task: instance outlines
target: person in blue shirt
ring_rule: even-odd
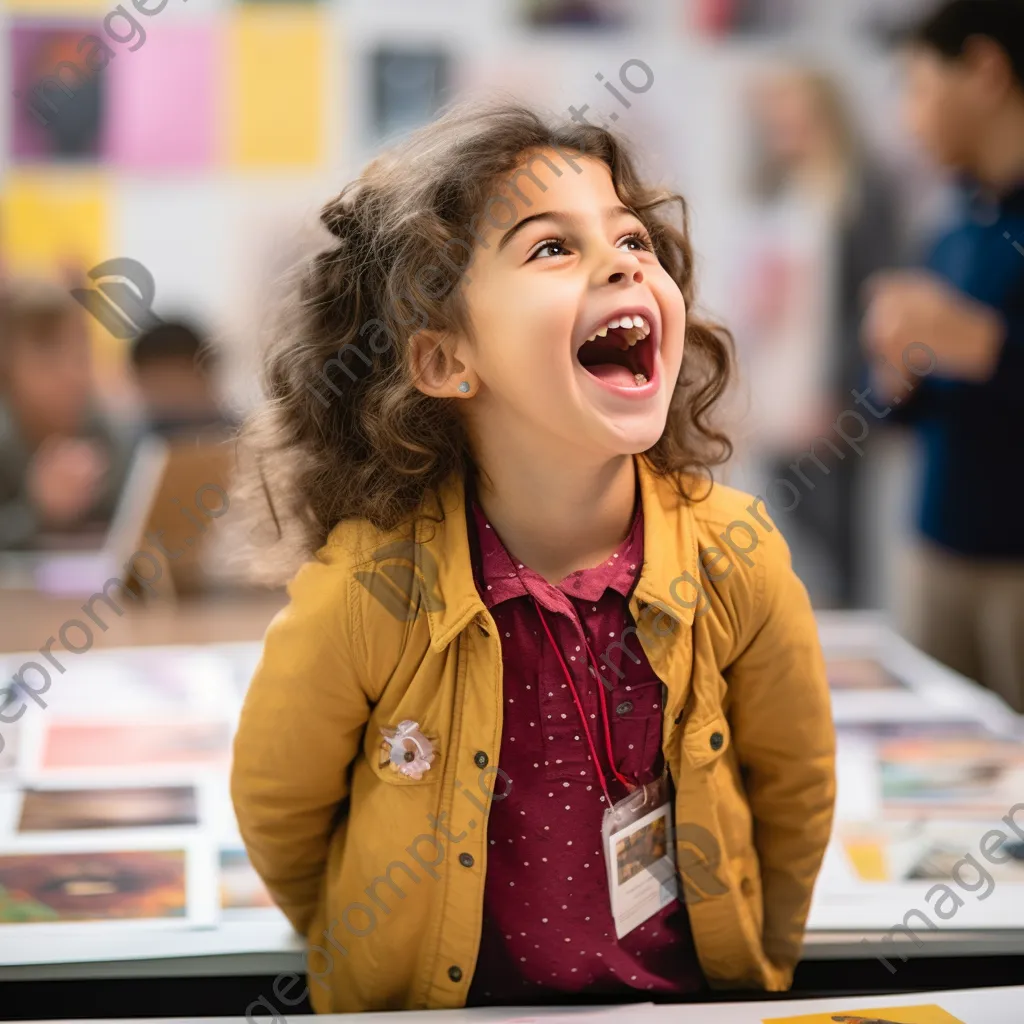
[[[906,630],[918,645],[953,668],[995,690],[1019,712],[1024,712],[1024,0],[951,0],[917,26],[907,38],[907,80],[904,110],[907,126],[933,157],[962,180],[957,216],[936,241],[924,269],[883,272],[869,282],[863,340],[873,369],[872,414],[913,424],[923,446],[923,472],[917,525],[922,536]]]

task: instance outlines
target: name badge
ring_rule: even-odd
[[[602,830],[611,906],[617,938],[621,939],[679,897],[672,824],[672,808],[666,774],[659,779],[638,788],[605,812]]]

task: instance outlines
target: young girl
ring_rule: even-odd
[[[834,740],[824,668],[809,601],[762,501],[709,482],[708,466],[727,457],[728,444],[707,419],[729,376],[729,340],[692,315],[693,261],[682,197],[643,186],[627,148],[607,131],[586,125],[550,127],[526,108],[505,106],[453,111],[368,167],[321,215],[337,243],[312,261],[292,323],[267,363],[269,406],[249,431],[282,540],[314,556],[290,582],[290,603],[270,627],[237,731],[232,787],[240,828],[256,870],[296,929],[307,936],[311,1002],[318,1012],[555,1002],[581,992],[640,999],[724,987],[788,988],[832,818]],[[682,210],[681,229],[661,212],[675,202]]]

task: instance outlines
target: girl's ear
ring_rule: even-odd
[[[408,350],[409,365],[414,385],[423,393],[432,397],[445,398],[470,397],[477,392],[478,382],[477,375],[463,364],[445,344],[449,336],[433,331],[419,331],[410,338]]]

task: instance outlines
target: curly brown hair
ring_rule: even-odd
[[[297,301],[289,302],[264,362],[263,383],[267,401],[242,430],[243,448],[253,455],[246,493],[262,492],[261,512],[274,518],[273,540],[290,568],[316,551],[339,522],[360,517],[387,531],[421,512],[452,473],[476,473],[466,431],[452,399],[429,397],[416,388],[408,354],[408,338],[418,330],[470,332],[460,282],[472,260],[478,223],[495,201],[509,203],[521,174],[536,179],[533,169],[539,160],[558,172],[545,152],[557,151],[567,162],[583,156],[601,160],[609,167],[617,194],[649,230],[657,257],[680,289],[689,310],[683,367],[662,438],[644,454],[657,474],[671,477],[684,500],[699,500],[691,481],[710,478],[710,467],[729,459],[732,444],[711,423],[710,412],[728,384],[732,365],[732,339],[727,330],[694,317],[694,261],[685,200],[678,194],[643,185],[625,142],[604,128],[574,123],[552,124],[524,105],[504,102],[454,106],[401,144],[376,158],[322,210],[321,221],[335,241],[303,267]],[[659,216],[663,207],[678,207],[679,225]]]

